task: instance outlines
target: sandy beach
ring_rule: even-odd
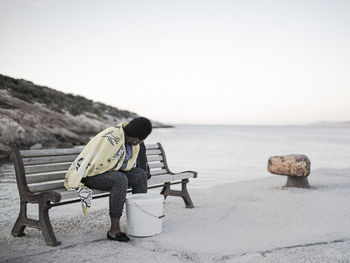
[[[128,243],[108,241],[105,237],[109,224],[106,199],[94,200],[93,208],[87,216],[83,216],[78,203],[69,206],[71,208],[54,208],[49,211],[58,240],[62,241],[62,245],[55,247],[46,246],[41,233],[37,229],[27,228],[25,232],[27,236],[19,238],[12,237],[10,233],[13,223],[9,221],[0,223],[0,262],[226,262],[350,262],[350,169],[315,169],[308,178],[312,189],[283,188],[286,178],[282,176],[272,176],[268,178],[213,187],[208,189],[190,189],[195,209],[186,209],[179,198],[169,197],[164,204],[165,217],[163,223],[163,234],[146,238],[134,238]],[[122,220],[122,227],[126,231],[125,211]],[[17,210],[12,215],[16,216]]]

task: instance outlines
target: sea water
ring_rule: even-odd
[[[350,167],[350,126],[222,126],[188,125],[178,125],[173,128],[159,129],[154,129],[151,135],[146,140],[146,144],[161,142],[165,150],[170,170],[174,172],[180,172],[186,170],[198,171],[198,178],[191,180],[188,189],[199,188],[206,188],[222,184],[238,182],[263,178],[271,175],[267,170],[267,164],[269,156],[292,154],[306,154],[311,161],[311,175],[313,169],[322,168],[334,168],[341,169]],[[19,209],[19,198],[12,164],[3,164],[0,168],[0,221],[14,221]]]
[[[306,154],[311,161],[311,169],[322,168],[350,168],[350,126],[224,126],[180,125],[170,129],[155,129],[147,140],[147,143],[161,142],[165,150],[167,156],[169,167],[174,172],[180,172],[184,170],[193,170],[198,172],[198,178],[191,181],[191,187],[198,188],[205,188],[215,185],[262,178],[271,175],[267,170],[267,164],[269,156],[292,154]]]

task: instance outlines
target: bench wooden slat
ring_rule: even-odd
[[[26,173],[33,173],[49,171],[55,171],[55,170],[54,166],[50,167],[54,170],[40,170],[39,166],[38,167],[38,172],[34,166],[30,168],[26,166],[34,165],[40,165],[41,164],[46,166],[51,164],[55,164],[62,163],[70,162],[70,163],[74,161],[78,155],[66,155],[64,156],[54,156],[48,157],[28,158],[24,158],[23,161],[24,165],[26,169]],[[150,155],[152,156],[147,156],[147,161],[150,162],[159,161],[163,161],[163,157],[161,155],[155,156],[157,155]],[[66,169],[70,168],[68,166]]]
[[[148,183],[149,187],[151,185],[162,184],[162,183],[185,179],[189,178],[193,178],[195,177],[194,173],[186,172],[185,173],[175,174],[163,174],[155,176],[153,176],[149,179]],[[63,184],[65,180],[61,180],[59,181],[49,182],[42,184],[35,184],[29,185],[29,187],[30,191],[35,192],[39,192],[51,190],[56,190],[60,189],[64,190],[65,189]],[[167,170],[162,170],[165,171]],[[71,191],[66,191],[69,192]]]
[[[80,200],[79,196],[77,191],[68,191],[64,189],[56,191],[59,192],[61,195],[61,202],[67,201],[70,200]],[[106,193],[110,193],[109,192],[97,190],[96,189],[92,189],[91,188],[93,197],[95,197],[101,195],[106,195]]]
[[[66,171],[70,166],[69,162],[68,164],[56,165],[54,167],[50,167],[46,166],[35,169],[30,167],[25,167],[25,168],[26,174],[27,172],[26,179],[28,184],[37,183],[48,181],[52,181],[62,179],[65,177]],[[165,163],[161,162],[156,162],[152,163],[153,162],[149,163],[150,169],[159,168],[163,168]],[[158,169],[151,171],[152,176],[153,175],[162,174],[168,172],[164,169],[160,170]],[[59,167],[60,168],[65,168],[63,169],[55,169]],[[40,171],[41,172],[36,174],[33,172],[39,172]]]
[[[66,171],[60,171],[62,172],[58,172],[52,173],[53,172],[47,173],[37,174],[27,175],[26,178],[28,184],[45,182],[48,181],[53,181],[62,179],[65,177]]]
[[[63,149],[49,149],[27,150],[21,150],[20,153],[23,159],[24,166],[25,165],[44,163],[50,163],[59,162],[62,160],[73,161],[82,150],[83,150],[84,146],[79,146],[79,147]],[[152,144],[150,145],[146,145],[146,152],[148,155],[161,154],[158,144]],[[75,157],[68,155],[75,155]]]
[[[65,189],[64,184],[64,180],[59,180],[61,181],[44,182],[46,183],[33,184],[29,185],[28,186],[31,192],[36,193],[34,192],[39,192],[51,190]]]
[[[63,155],[67,155],[71,154],[71,155],[75,154],[79,154],[83,149],[83,146],[79,146],[79,147],[72,148],[56,149],[48,149],[28,150],[21,150],[20,153],[22,157],[22,158],[27,157],[31,157],[48,156]]]
[[[159,145],[157,144],[145,144],[146,150],[157,149],[159,149]]]
[[[147,160],[148,162],[163,161],[163,159],[164,161],[163,156],[147,156]]]
[[[22,157],[22,158],[35,157],[54,156],[79,154],[83,150],[84,146],[78,146],[80,147],[61,149],[48,149],[28,150],[21,150],[20,153]],[[161,150],[160,152],[159,147],[156,143],[151,145],[146,145],[146,154],[149,155],[161,154]]]
[[[158,169],[156,170],[151,170],[150,172],[152,176],[156,176],[161,174],[165,174],[169,172],[165,169]]]
[[[163,168],[164,167],[164,163],[162,162],[154,162],[149,164],[150,169],[159,168]]]
[[[55,164],[42,165],[28,166],[25,167],[25,173],[27,174],[42,173],[47,172],[64,171],[69,170],[67,169],[71,166],[71,162],[67,163],[63,163]]]
[[[170,174],[165,174],[154,177],[150,177],[152,178],[148,180],[148,186],[162,184],[167,182],[178,181],[183,179],[192,178],[194,177],[194,174],[189,172],[185,172],[187,173],[174,174],[176,175]],[[75,199],[79,200],[78,193],[75,191],[68,191],[64,189],[56,191],[60,193],[62,197],[61,202],[63,201]],[[91,189],[92,191],[93,197],[94,197],[107,193],[104,191],[97,190],[95,189]]]
[[[156,176],[152,176],[148,181],[148,186],[152,185],[156,185],[161,184],[168,182],[176,181],[189,178],[194,178],[195,176],[195,174],[190,172],[183,172],[185,173],[175,174],[164,174]]]
[[[146,150],[146,154],[147,156],[152,155],[161,155],[162,153],[160,149],[154,149],[150,150]]]
[[[43,156],[36,157],[22,158],[24,166],[30,165],[41,164],[59,163],[64,162],[72,162],[77,158],[78,154],[74,154],[76,155],[63,155],[59,156],[41,157]],[[147,159],[148,159],[148,161],[158,160],[162,160],[164,159],[160,156],[154,156],[150,155]]]
[[[53,181],[62,179],[65,177],[66,171],[62,171],[60,172],[50,172],[38,174],[32,174],[26,175],[27,183],[29,184]],[[163,174],[167,173],[167,169],[157,169],[155,170],[151,170],[151,175],[155,175],[156,176],[160,174]],[[156,168],[162,168],[164,167],[164,163],[151,163],[149,164],[151,169]]]
[[[76,158],[78,155],[76,154],[74,155],[65,155],[59,156],[41,157],[36,157],[24,158],[22,159],[23,161],[24,166],[40,164],[62,163],[65,162],[73,162]]]
[[[62,179],[65,177],[66,171],[62,171],[58,172],[50,172],[38,174],[32,174],[26,175],[26,179],[28,184],[29,184],[53,181]],[[162,168],[164,167],[164,163],[150,163],[149,165],[151,169],[156,168]],[[151,174],[154,175],[163,174],[168,172],[164,169],[160,170],[158,169],[156,170],[151,170]]]

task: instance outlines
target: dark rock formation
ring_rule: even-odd
[[[107,127],[118,123],[124,120],[129,120],[139,115],[135,113],[116,108],[78,96],[61,92],[45,87],[36,85],[31,82],[24,80],[11,78],[6,76],[0,75],[0,155],[7,155],[10,146],[16,146],[20,148],[41,147],[70,147],[87,143],[90,137]],[[167,127],[157,122],[153,122],[154,127]]]

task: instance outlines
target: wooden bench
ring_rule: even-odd
[[[67,191],[64,187],[64,178],[67,170],[78,155],[82,151],[83,147],[65,149],[53,149],[25,150],[11,149],[11,160],[14,164],[18,189],[20,197],[20,210],[18,218],[11,232],[14,237],[24,236],[24,230],[26,226],[37,228],[41,230],[45,239],[47,245],[54,246],[61,244],[61,242],[57,241],[52,227],[50,221],[48,212],[51,207],[64,205],[80,201],[76,191]],[[197,177],[197,172],[189,171],[178,173],[173,173],[169,170],[164,150],[161,144],[156,144],[146,145],[146,154],[152,177],[148,181],[148,189],[162,187],[161,193],[165,198],[168,196],[177,196],[182,197],[187,208],[193,208],[193,204],[186,187],[189,179]],[[39,220],[33,219],[27,217],[27,203],[37,203],[39,206]],[[99,198],[109,196],[109,192],[93,190],[93,198]],[[181,191],[170,189],[170,185],[182,183]]]

